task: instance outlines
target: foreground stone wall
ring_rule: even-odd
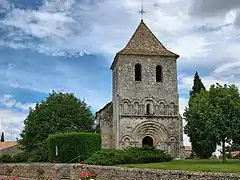
[[[240,174],[218,173],[211,173],[195,172],[162,170],[161,170],[130,168],[94,166],[87,166],[83,169],[77,164],[24,164],[0,164],[0,178],[8,176],[16,177],[17,176],[19,180],[35,180],[39,179],[46,180],[58,180],[64,179],[75,180],[79,180],[80,176],[79,175],[87,170],[93,170],[97,172],[97,176],[96,180],[143,180],[204,180],[240,180]]]

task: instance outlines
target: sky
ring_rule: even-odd
[[[94,112],[98,110],[111,100],[111,72],[110,67],[116,53],[124,47],[140,23],[140,17],[141,0],[0,0],[0,111],[0,131],[4,131],[6,140],[16,140],[23,127],[23,122],[27,115],[29,107],[34,107],[35,103],[45,99],[52,90],[74,93],[79,99],[84,99]],[[180,108],[181,115],[188,102],[189,92],[192,86],[194,73],[198,71],[203,82],[207,88],[217,82],[221,84],[235,84],[240,87],[239,79],[240,75],[240,35],[239,31],[240,25],[240,0],[235,0],[144,0],[144,21],[162,43],[170,50],[181,56],[177,61],[178,75],[178,85]],[[184,144],[189,145],[188,137],[184,136]]]

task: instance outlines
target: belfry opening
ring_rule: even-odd
[[[147,136],[143,138],[142,142],[142,146],[153,146],[153,138],[149,136]]]

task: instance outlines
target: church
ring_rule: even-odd
[[[179,112],[179,100],[177,80],[177,63],[178,55],[168,50],[156,37],[142,19],[140,23],[127,45],[121,51],[117,53],[110,68],[112,72],[112,102],[109,103],[96,113],[96,119],[100,126],[102,142],[102,149],[112,149],[110,148],[120,149],[126,147],[140,147],[144,145],[154,146],[158,149],[164,150],[176,158],[181,158],[183,153],[183,127],[182,118]]]

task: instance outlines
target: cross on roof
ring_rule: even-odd
[[[143,0],[141,0],[141,10],[139,12],[141,15],[141,20],[143,20],[143,16],[145,12],[146,13],[144,10],[143,5]]]

